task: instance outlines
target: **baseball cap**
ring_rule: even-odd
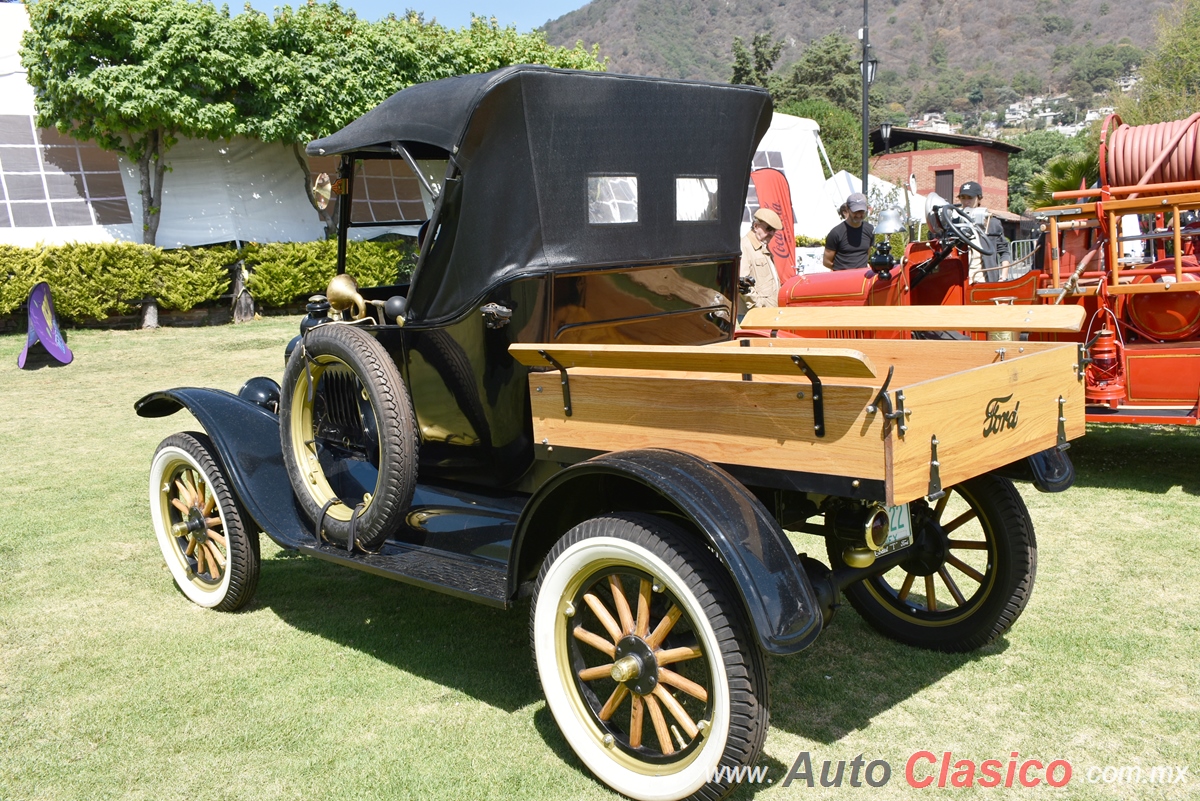
[[[862,193],[853,193],[848,196],[846,202],[849,212],[863,212],[867,210],[868,206],[866,196]]]
[[[957,195],[959,196],[977,197],[982,198],[982,189],[979,183],[973,181],[969,181],[962,184]]]
[[[783,223],[779,216],[775,211],[765,208],[759,208],[754,215],[755,219],[764,223],[777,231],[783,229]]]

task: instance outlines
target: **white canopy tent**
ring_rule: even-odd
[[[761,141],[754,156],[753,169],[771,168],[778,169],[787,179],[791,192],[795,231],[797,235],[823,239],[832,227],[839,222],[836,210],[842,200],[835,201],[826,188],[826,176],[832,172],[820,138],[819,125],[813,120],[774,112],[769,129]],[[748,230],[752,213],[757,209],[757,198],[751,183],[743,226],[743,233]]]

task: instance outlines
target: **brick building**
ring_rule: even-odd
[[[872,174],[893,184],[904,185],[911,174],[916,176],[918,194],[935,192],[948,200],[953,200],[961,183],[974,180],[983,186],[984,205],[993,210],[1006,211],[1008,207],[1008,160],[1010,155],[1021,152],[1018,146],[987,138],[916,130],[908,128],[892,127],[886,150],[879,127],[870,132]],[[946,145],[938,148],[916,150],[919,142]]]

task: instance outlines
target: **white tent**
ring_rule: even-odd
[[[34,94],[19,59],[20,39],[29,26],[28,15],[23,3],[0,3],[0,243],[28,246],[69,242],[141,241],[141,199],[137,166],[88,144],[75,141],[34,125]],[[289,146],[239,139],[228,142],[183,140],[168,152],[158,244],[166,248],[231,241],[306,241],[324,237],[324,227],[306,195],[307,170],[298,162]]]
[[[832,172],[820,138],[819,126],[814,120],[776,113],[754,156],[753,169],[771,168],[778,169],[787,179],[791,192],[796,235],[822,239],[839,220],[836,210],[841,201],[835,202],[826,189],[826,175]],[[757,208],[757,199],[751,182],[748,197],[747,211],[744,216],[743,233],[748,229],[751,215]]]
[[[912,222],[923,222],[925,197],[902,186],[898,186],[871,174],[868,178],[868,190],[866,194],[872,210],[872,217],[884,208],[891,207],[899,208],[907,214],[911,210]],[[862,183],[859,177],[842,170],[830,177],[826,183],[826,190],[839,207],[851,193],[862,192]]]

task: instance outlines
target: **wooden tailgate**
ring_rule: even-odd
[[[929,494],[933,439],[937,440],[938,474],[943,488],[1055,446],[1059,441],[1060,396],[1065,438],[1069,440],[1085,434],[1085,409],[1084,384],[1078,377],[1078,349],[1073,344],[1027,350],[1023,355],[903,387],[905,409],[909,409],[904,436],[889,436],[888,472],[889,504],[906,502]]]

